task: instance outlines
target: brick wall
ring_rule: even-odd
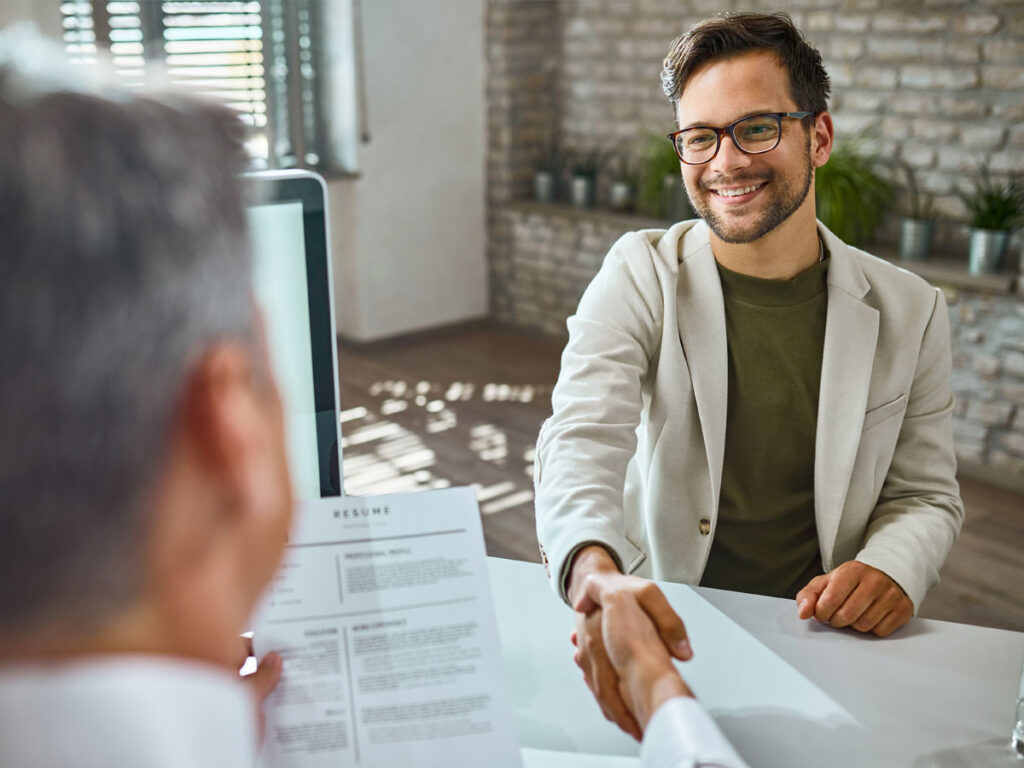
[[[962,461],[988,466],[1024,479],[1024,301],[1018,296],[991,296],[975,292],[946,290],[950,308],[954,368],[952,383],[955,398],[954,429],[958,456]]]
[[[924,190],[935,195],[938,213],[957,219],[964,212],[953,185],[980,160],[997,172],[1024,171],[1024,1],[964,2],[960,0],[921,0],[894,4],[876,0],[800,0],[783,4],[822,55],[833,82],[832,112],[841,137],[875,125],[882,156],[903,159],[919,172]],[[561,131],[567,146],[632,148],[640,136],[671,131],[673,115],[659,85],[660,65],[673,36],[718,10],[776,10],[780,3],[691,0],[583,0],[562,3],[562,61],[558,81]]]
[[[528,197],[534,168],[549,138],[555,131],[559,113],[555,82],[561,63],[561,6],[553,2],[502,2],[488,2],[486,14],[487,96],[487,192],[488,198],[487,231],[491,312],[499,318],[513,319],[520,309],[510,298],[516,277],[510,247],[513,235],[502,210],[511,201]]]

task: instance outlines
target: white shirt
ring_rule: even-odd
[[[680,696],[671,699],[662,704],[651,718],[644,733],[641,750],[641,763],[644,768],[698,768],[702,766],[712,766],[724,768],[748,768],[747,764],[737,753],[710,716],[694,698]]]
[[[237,675],[207,664],[163,657],[139,655],[100,657],[51,664],[0,667],[0,765],[9,768],[253,768],[257,745],[255,701]]]

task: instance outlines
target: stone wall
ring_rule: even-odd
[[[548,139],[555,132],[559,111],[556,99],[555,81],[561,64],[560,5],[553,2],[488,2],[485,22],[487,67],[486,93],[487,97],[487,239],[491,314],[512,321],[519,310],[526,311],[527,304],[512,306],[508,300],[513,274],[511,270],[513,235],[502,212],[508,203],[528,196],[533,172]]]
[[[958,457],[964,462],[991,467],[1024,479],[1024,301],[1018,296],[993,296],[975,292],[946,289],[950,310],[954,368],[952,383],[955,398],[954,427]]]

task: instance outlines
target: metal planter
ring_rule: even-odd
[[[594,201],[594,178],[587,175],[574,175],[571,180],[570,195],[570,201],[573,206],[580,208],[592,208]]]
[[[1010,234],[1009,230],[992,230],[972,228],[970,232],[968,270],[971,275],[998,273],[1002,267],[1009,241]]]
[[[931,219],[919,219],[905,218],[900,223],[899,254],[901,260],[912,261],[922,261],[927,259],[930,255],[935,229],[935,221]]]
[[[544,203],[550,203],[554,201],[556,188],[556,178],[553,172],[546,170],[539,170],[534,173],[533,181],[534,197],[536,201]]]
[[[619,180],[613,183],[609,190],[609,203],[612,209],[619,212],[626,212],[633,209],[635,200],[635,192],[633,186],[627,182]]]

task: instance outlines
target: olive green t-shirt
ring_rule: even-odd
[[[725,308],[728,348],[728,416],[719,509],[713,544],[700,585],[791,598],[812,578],[822,572],[814,512],[814,468],[816,423],[827,305],[826,279],[828,259],[787,280],[768,280],[735,273],[719,265]]]

